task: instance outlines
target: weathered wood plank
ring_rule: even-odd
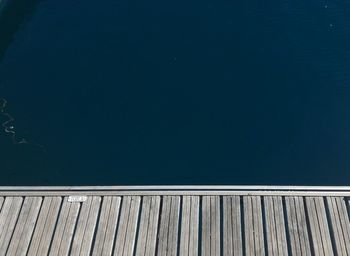
[[[193,256],[198,255],[198,245],[199,225],[199,197],[197,196],[191,196],[191,205],[190,222],[190,226],[189,245],[189,256]]]
[[[308,197],[304,200],[306,200],[306,204],[310,223],[311,234],[313,247],[316,255],[327,255],[324,247],[327,245],[323,244],[321,230],[318,216],[316,203],[313,197]]]
[[[0,212],[1,210],[3,205],[4,199],[4,197],[0,197]]]
[[[220,255],[220,239],[221,241],[220,234],[220,196],[204,196],[202,206],[202,251],[201,251],[203,255]]]
[[[48,255],[49,246],[50,246],[59,211],[62,198],[60,197],[45,197],[38,219],[38,223],[35,228],[33,236],[28,252],[28,256],[41,256]]]
[[[211,255],[220,255],[220,239],[221,241],[220,232],[220,197],[218,196],[212,196],[210,197],[211,211],[210,210],[211,218],[211,224],[210,226],[211,230],[210,235],[211,233]]]
[[[120,221],[120,227],[117,232],[116,245],[115,243],[114,255],[118,256],[127,255],[132,255],[134,247],[136,231],[139,207],[140,203],[140,197],[134,196],[130,197],[125,197],[122,204],[121,214]]]
[[[224,217],[223,224],[224,222],[223,231],[223,252],[224,256],[229,255],[243,255],[242,246],[241,221],[240,196],[223,196],[223,219]]]
[[[120,217],[119,227],[117,231],[117,236],[115,244],[114,253],[115,251],[114,255],[122,256],[124,251],[126,233],[127,231],[128,221],[130,213],[131,202],[132,198],[130,197],[124,197],[122,203]]]
[[[92,203],[85,231],[80,252],[80,255],[90,255],[93,237],[95,232],[98,214],[99,212],[101,197],[94,196],[92,199]]]
[[[49,256],[61,256],[68,255],[71,245],[71,243],[79,212],[81,203],[75,203],[68,202],[68,197],[65,197],[60,216],[57,225],[56,233],[53,240],[51,250]]]
[[[163,199],[162,209],[161,213],[160,226],[158,241],[158,244],[157,255],[167,256],[168,233],[168,230],[170,221],[171,203],[171,197],[167,196],[166,195]]]
[[[190,225],[191,205],[191,197],[189,196],[184,196],[182,202],[182,217],[181,226],[180,245],[180,255],[187,256],[189,255],[189,246],[190,238],[189,240],[190,232]]]
[[[140,226],[137,244],[136,247],[136,256],[144,256],[145,254],[147,239],[147,234],[149,225],[150,217],[151,204],[152,198],[147,196],[143,197],[142,204],[141,215],[140,222]]]
[[[288,224],[289,238],[290,236],[291,251],[292,255],[303,255],[301,252],[300,244],[299,231],[297,222],[298,222],[296,210],[295,199],[294,197],[286,197],[285,200],[286,204],[287,218]]]
[[[172,196],[171,199],[171,208],[169,224],[169,230],[168,234],[169,236],[167,241],[167,245],[168,249],[167,254],[169,256],[175,256],[177,255],[178,245],[177,247],[178,241],[178,232],[179,222],[180,202],[180,197],[178,196]]]
[[[340,219],[340,215],[338,211],[337,202],[336,204],[335,198],[331,197],[326,197],[328,207],[331,224],[331,229],[334,237],[335,249],[337,253],[337,255],[347,255],[345,242]]]
[[[75,233],[70,254],[71,255],[89,255],[91,248],[92,241],[96,223],[98,214],[99,206],[101,198],[99,197],[89,197],[87,201],[83,203],[81,209],[78,222]]]
[[[210,256],[211,249],[210,238],[210,220],[211,222],[210,213],[210,197],[208,196],[203,196],[202,199],[202,239],[201,246],[202,244],[201,252],[203,256]]]
[[[309,238],[307,226],[306,213],[303,198],[301,197],[295,197],[295,201],[297,218],[297,224],[299,232],[300,239],[300,246],[302,255],[310,255],[311,253],[311,248],[310,246],[311,242]]]
[[[176,196],[167,196],[163,198],[163,204],[161,218],[158,249],[157,254],[158,255],[170,256],[177,255],[177,247],[178,231],[179,219],[180,201],[180,197]]]
[[[116,197],[106,196],[103,200],[101,211],[99,224],[97,230],[96,238],[94,243],[93,256],[106,255],[111,255],[112,253],[117,225],[119,214],[121,199],[120,197]]]
[[[283,208],[282,197],[276,196],[273,197],[274,207],[274,211],[276,228],[277,242],[278,251],[277,255],[282,256],[287,256],[288,254],[288,248],[286,234],[286,230],[284,218],[284,212]]]
[[[74,236],[72,241],[71,254],[74,255],[79,255],[80,253],[82,243],[86,226],[87,224],[89,214],[92,201],[92,197],[88,197],[86,201],[82,203],[78,221],[76,227]]]
[[[145,250],[145,256],[154,256],[156,251],[157,232],[158,228],[158,223],[160,207],[160,202],[161,200],[159,196],[153,196],[151,199],[151,205],[149,217],[149,221],[147,233],[147,242]]]
[[[43,201],[42,205],[37,222],[33,235],[31,243],[28,251],[28,255],[37,255],[37,253],[45,225],[49,212],[51,203],[52,201],[52,197],[45,197]]]
[[[223,200],[223,250],[224,256],[232,256],[233,254],[233,243],[232,218],[232,202],[230,197],[224,195]]]
[[[336,205],[338,209],[341,224],[342,232],[343,236],[347,254],[350,255],[350,228],[349,213],[348,213],[345,201],[345,199],[341,197],[336,197],[338,198],[335,198]]]
[[[180,243],[180,255],[188,256],[189,255],[198,255],[198,235],[199,229],[198,231],[199,217],[199,198],[192,196],[184,196],[182,202],[182,209]]]
[[[320,230],[322,243],[323,245],[325,255],[334,255],[332,245],[328,223],[325,207],[324,200],[322,197],[318,197],[314,198],[315,203],[317,212],[317,216],[319,223]]]
[[[265,217],[267,241],[267,247],[268,255],[276,256],[280,255],[278,253],[278,245],[277,238],[278,240],[277,231],[277,226],[275,221],[274,202],[272,197],[265,197],[264,199]]]
[[[135,245],[135,241],[136,233],[138,222],[139,210],[141,198],[139,197],[132,197],[129,219],[128,220],[128,224],[126,236],[126,239],[123,256],[133,255]]]
[[[23,199],[22,197],[14,197],[12,198],[6,198],[0,217],[0,224],[1,230],[0,228],[1,233],[0,240],[0,255],[5,255],[7,251],[17,220],[18,215],[20,211],[22,205]]]
[[[26,255],[35,225],[39,211],[41,206],[42,198],[40,197],[27,197],[25,200],[17,222],[16,228],[15,229],[6,255]]]
[[[260,196],[244,197],[244,219],[245,227],[246,255],[264,255],[265,253],[264,245],[263,226],[261,200]]]
[[[252,201],[251,197],[244,197],[243,199],[244,213],[244,229],[245,249],[246,255],[254,255],[255,253],[254,233],[253,232],[253,212]]]

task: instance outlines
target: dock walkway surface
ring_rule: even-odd
[[[0,255],[90,255],[145,256],[158,255],[162,256],[191,255],[298,255],[350,255],[350,235],[349,212],[350,187],[226,186],[116,186],[112,187],[0,187]]]

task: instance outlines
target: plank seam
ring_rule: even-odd
[[[91,209],[93,204],[93,199],[94,199],[92,196],[91,201],[91,202],[89,206],[87,217],[85,225],[83,229],[83,233],[82,237],[83,241],[85,237],[85,232],[86,232],[88,221],[90,217],[91,213]],[[80,246],[79,251],[79,255],[81,255],[81,251],[83,250],[82,246]],[[78,215],[78,217],[76,223],[76,228],[77,228],[79,217]],[[80,215],[82,208],[82,204],[79,211],[79,216]],[[72,243],[71,243],[73,246],[74,239],[73,240],[72,238]],[[74,237],[75,231],[73,234],[73,238],[74,238]]]
[[[125,200],[124,196],[122,196],[120,202],[118,212],[118,218],[116,227],[115,232],[115,234],[112,245],[112,250],[111,255],[115,255],[116,247],[116,241],[120,225],[121,220],[121,216],[123,204]],[[109,218],[109,214],[108,216],[108,220],[107,224],[108,226]],[[112,204],[111,202],[110,210],[111,210]],[[105,236],[104,241],[105,243],[105,240],[106,236]]]
[[[263,236],[264,250],[265,255],[268,255],[268,251],[267,236],[266,218],[265,203],[264,205],[265,198],[263,197],[261,197],[260,200],[261,201],[262,217]],[[273,219],[275,216],[275,214],[271,214],[273,215]],[[273,205],[273,201],[271,198],[272,202],[272,207]],[[271,209],[272,213],[273,213],[273,209]]]
[[[244,218],[245,214],[245,211],[244,206],[243,197],[239,196],[240,203],[241,217],[240,215],[241,222],[241,226],[242,242],[242,249],[243,255],[245,255],[247,254],[246,249],[246,241],[245,224]]]
[[[202,204],[203,196],[199,196],[199,200],[198,219],[199,217],[198,224],[198,255],[202,255],[202,222],[203,224],[202,217],[203,219],[202,212]]]
[[[179,209],[179,217],[177,225],[178,225],[177,240],[177,249],[178,247],[176,254],[178,256],[180,256],[180,252],[181,234],[182,224],[181,226],[182,220],[183,200],[183,196],[180,196]],[[191,203],[191,198],[190,201]],[[189,242],[188,245],[189,247]]]
[[[93,236],[91,243],[91,246],[90,255],[92,255],[94,250],[96,238],[100,220],[102,208],[103,203],[105,199],[104,195],[103,197],[101,197],[100,207],[99,208],[97,217],[95,226],[96,225]],[[104,243],[104,238],[103,240],[103,245]]]
[[[78,213],[74,224],[74,228],[72,234],[70,244],[69,243],[68,255],[71,255],[72,248],[73,242],[74,244],[74,239],[76,232],[79,221],[80,216],[82,211],[82,203],[77,203],[79,204]],[[75,203],[71,203],[71,205],[73,204]],[[72,208],[71,206],[70,209]]]
[[[292,255],[291,242],[291,238],[289,232],[290,228],[289,230],[290,223],[288,221],[287,212],[286,201],[285,197],[282,197],[282,202],[283,216],[285,224],[285,231],[286,235],[287,247],[288,255]]]
[[[54,239],[58,224],[58,221],[60,217],[61,212],[63,207],[64,199],[66,197],[61,197],[61,200],[59,208],[56,219],[50,242],[47,253],[49,254],[52,248],[52,244],[53,240]]]
[[[335,251],[335,255],[340,255],[337,250],[338,249],[336,245],[335,238],[335,230],[333,230],[337,227],[333,227],[331,217],[329,206],[327,201],[326,198],[323,198],[323,203],[324,201],[326,215],[328,227],[329,229],[330,235],[333,251],[334,253]],[[338,216],[336,216],[334,217],[340,219],[340,218],[338,210],[337,213]]]
[[[140,199],[140,205],[138,211],[138,216],[136,222],[135,240],[134,244],[133,245],[133,256],[135,256],[136,255],[137,243],[138,240],[141,221],[141,216],[142,210],[144,206],[143,204],[144,200],[144,196],[141,196]],[[147,232],[146,235],[146,239],[145,244],[147,244]],[[149,224],[149,218],[147,221],[147,227]],[[150,204],[151,206],[152,199],[150,199]],[[149,228],[145,229],[148,230],[148,229]]]
[[[303,197],[304,211],[306,221],[307,231],[309,239],[309,244],[312,256],[313,255],[315,255],[315,250],[313,242],[314,239],[312,235],[311,229],[311,225],[308,212],[306,201],[306,199],[307,198]]]
[[[157,223],[156,240],[155,250],[155,254],[157,254],[159,247],[159,237],[161,218],[163,213],[162,210],[163,206],[164,196],[160,196],[160,200],[159,211]]]

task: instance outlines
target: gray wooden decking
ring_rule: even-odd
[[[163,256],[190,255],[323,255],[350,255],[350,236],[349,207],[350,187],[256,187],[252,186],[180,187],[164,187],[56,187],[16,188],[0,187],[0,255],[112,255],[125,256],[129,255],[144,256],[159,255]]]

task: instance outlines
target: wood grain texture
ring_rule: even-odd
[[[216,195],[194,195],[187,191],[181,195],[141,195],[123,196],[99,195],[88,196],[85,202],[68,202],[65,196],[28,196],[22,197],[0,196],[0,255],[60,255],[134,255],[138,256],[217,255],[298,255],[350,255],[350,236],[349,199],[341,196],[290,196],[256,194],[250,195],[228,195],[215,190]]]

